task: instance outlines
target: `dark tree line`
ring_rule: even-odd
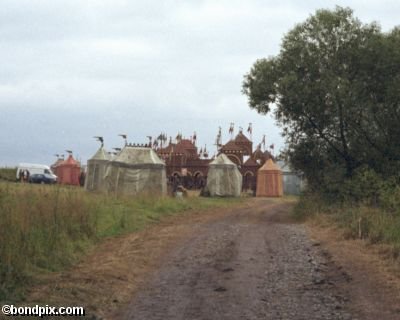
[[[351,9],[338,7],[334,10],[319,10],[304,22],[297,25],[284,36],[279,55],[258,60],[244,77],[243,92],[248,96],[250,107],[261,113],[273,112],[283,131],[287,144],[286,154],[295,168],[304,172],[311,186],[329,186],[338,185],[355,174],[360,168],[367,168],[386,178],[398,175],[400,167],[400,29],[396,28],[387,33],[382,32],[377,23],[364,24],[354,17]]]

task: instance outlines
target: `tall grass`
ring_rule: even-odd
[[[400,255],[400,212],[398,207],[393,210],[392,206],[387,206],[387,202],[378,207],[365,204],[366,203],[342,202],[340,203],[328,201],[316,193],[310,193],[301,197],[294,210],[294,216],[301,220],[317,218],[327,218],[329,222],[338,226],[344,230],[344,235],[348,238],[362,238],[373,244],[381,243],[388,244],[391,248],[391,253],[392,257],[397,259]]]
[[[30,283],[33,275],[42,272],[60,270],[77,262],[88,249],[104,237],[113,236],[140,230],[152,223],[156,222],[164,216],[178,213],[193,209],[203,209],[211,207],[226,206],[241,201],[232,199],[215,199],[193,198],[184,199],[158,198],[142,196],[135,198],[116,198],[97,194],[87,193],[80,188],[7,183],[0,183],[0,301],[15,301],[23,298],[23,287]]]
[[[17,168],[13,168],[3,167],[4,168],[0,168],[0,180],[11,181],[16,181],[16,176]]]

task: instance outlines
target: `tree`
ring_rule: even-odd
[[[387,174],[394,165],[398,168],[400,159],[400,133],[398,124],[399,118],[400,34],[399,28],[388,34],[383,34],[376,23],[364,24],[354,17],[351,9],[338,7],[334,10],[319,10],[284,36],[279,55],[256,61],[249,73],[244,76],[243,93],[248,96],[250,107],[263,114],[274,111],[277,121],[281,125],[287,144],[286,152],[295,168],[304,171],[311,184],[325,184],[351,177],[358,167],[367,165],[383,174]]]

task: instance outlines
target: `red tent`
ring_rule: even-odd
[[[72,185],[80,185],[79,181],[80,171],[80,164],[74,159],[72,155],[68,155],[70,156],[66,159],[68,160],[63,161],[56,166],[56,174],[58,177],[58,183]]]

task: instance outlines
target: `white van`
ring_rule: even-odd
[[[40,164],[20,163],[17,168],[16,177],[18,181],[20,177],[20,172],[26,170],[28,171],[30,176],[34,175],[35,174],[43,174],[48,178],[54,180],[58,179],[57,178],[57,177],[51,170],[49,166]]]

